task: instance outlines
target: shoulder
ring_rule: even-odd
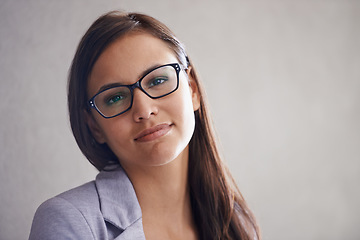
[[[94,209],[94,207],[99,208],[99,199],[98,192],[96,186],[95,181],[92,181],[72,189],[60,194],[53,198],[56,199],[62,199],[62,200],[72,204],[72,205],[83,210],[89,208]]]
[[[36,211],[32,225],[29,239],[54,239],[58,240],[65,239],[112,239],[116,237],[119,239],[145,239],[142,226],[142,218],[141,209],[137,199],[135,191],[129,179],[124,171],[119,167],[107,171],[103,171],[98,174],[95,181],[90,182],[83,185],[60,194],[44,202]]]
[[[35,214],[29,239],[81,239],[97,239],[99,234],[101,235],[101,229],[106,229],[100,210],[98,194],[94,182],[90,182],[61,194],[46,201],[40,205]]]

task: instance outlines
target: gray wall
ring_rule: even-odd
[[[96,172],[86,161],[76,146],[69,127],[66,106],[66,83],[67,71],[79,39],[95,18],[109,10],[118,9],[142,11],[158,18],[170,26],[185,44],[206,85],[214,120],[226,160],[246,199],[258,218],[265,239],[273,240],[298,239],[360,239],[360,192],[358,186],[360,175],[360,1],[353,0],[275,1],[222,1],[186,0],[182,1],[114,0],[100,1],[88,0],[66,1],[44,0],[0,0],[0,7],[0,183],[0,239],[27,239],[33,215],[38,205],[49,197],[94,178]]]

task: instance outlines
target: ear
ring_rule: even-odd
[[[104,135],[100,127],[96,121],[91,113],[87,111],[84,111],[85,116],[87,124],[93,136],[98,143],[102,144],[106,142],[105,136]]]
[[[189,80],[189,84],[192,97],[193,109],[195,111],[197,111],[200,107],[200,96],[198,87],[197,83],[193,77],[191,73],[193,71],[191,66],[189,66],[189,68],[187,70]]]

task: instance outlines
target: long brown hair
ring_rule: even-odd
[[[221,159],[218,151],[208,111],[203,88],[196,73],[195,69],[187,55],[184,47],[164,24],[149,16],[137,13],[125,13],[114,11],[101,16],[93,23],[80,41],[69,72],[68,93],[68,103],[71,127],[79,148],[91,163],[99,170],[111,163],[118,162],[116,156],[106,144],[100,144],[95,141],[87,125],[84,112],[89,110],[88,101],[89,97],[86,92],[88,77],[96,61],[102,52],[115,40],[133,31],[140,31],[148,33],[164,41],[174,52],[179,62],[185,69],[189,68],[189,75],[194,79],[198,86],[200,97],[200,107],[195,113],[195,127],[194,134],[189,144],[189,165],[188,176],[192,208],[199,233],[201,239],[239,239],[243,240],[252,239],[260,239],[260,233],[254,217],[245,202],[233,179]]]

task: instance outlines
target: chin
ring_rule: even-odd
[[[127,156],[122,156],[122,157],[118,155],[118,160],[119,158],[121,164],[130,166],[130,165],[142,167],[156,167],[165,166],[174,162],[178,162],[184,160],[185,162],[188,158],[188,148],[186,142],[175,142],[171,139],[167,139],[167,141],[162,141],[152,145],[147,149],[145,146],[141,151],[141,149],[137,152],[135,156],[132,154],[127,154]]]

